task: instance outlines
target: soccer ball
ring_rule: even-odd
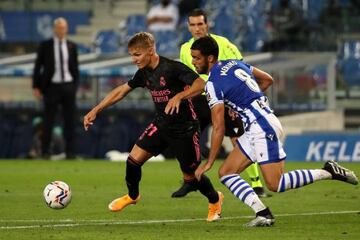
[[[60,181],[53,181],[44,188],[43,194],[45,201],[47,205],[48,206],[53,209],[62,209],[64,208],[70,203],[71,199],[71,190],[69,186],[64,182]]]

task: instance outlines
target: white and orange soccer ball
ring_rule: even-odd
[[[71,199],[71,190],[69,186],[69,185],[62,181],[53,181],[46,186],[43,192],[43,194],[45,201],[47,205],[48,206],[53,209],[62,209],[64,208],[70,203]]]

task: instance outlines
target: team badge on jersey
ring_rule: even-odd
[[[165,78],[162,76],[160,78],[160,86],[165,86],[166,84]]]

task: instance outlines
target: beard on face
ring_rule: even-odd
[[[208,70],[208,67],[209,63],[207,59],[205,59],[205,61],[204,65],[203,65],[197,68],[199,69],[198,74],[207,74]]]

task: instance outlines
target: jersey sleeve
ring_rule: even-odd
[[[205,91],[208,104],[210,109],[214,107],[215,105],[224,103],[222,90],[218,87],[214,86],[214,83],[211,81],[207,81],[206,85],[205,86]]]
[[[190,69],[195,70],[195,68],[192,63],[192,59],[190,47],[192,46],[188,43],[184,43],[181,47],[180,52],[180,61],[190,68]]]
[[[146,86],[145,79],[143,76],[143,74],[139,71],[138,70],[130,81],[128,81],[128,85],[132,88],[142,87],[144,88]]]
[[[187,63],[188,61],[187,62],[188,58],[186,53],[187,49],[187,48],[186,44],[182,44],[180,50],[180,52],[179,56],[180,54],[179,58],[180,56],[180,61],[185,64],[188,65]]]
[[[234,55],[234,59],[242,60],[243,58],[242,54],[241,53],[237,47],[233,44],[233,43],[229,42],[228,43],[226,50],[229,53],[227,54],[232,54]]]
[[[176,76],[178,76],[179,79],[184,82],[188,85],[191,85],[199,76],[197,73],[184,64],[183,63],[174,61],[174,68]]]
[[[245,62],[243,62],[244,65],[248,68],[249,68],[251,73],[253,72],[253,66]]]
[[[222,55],[218,57],[221,60],[235,59],[242,60],[243,58],[243,57],[241,53],[237,47],[227,39],[222,40],[224,41],[220,41],[222,51]]]

